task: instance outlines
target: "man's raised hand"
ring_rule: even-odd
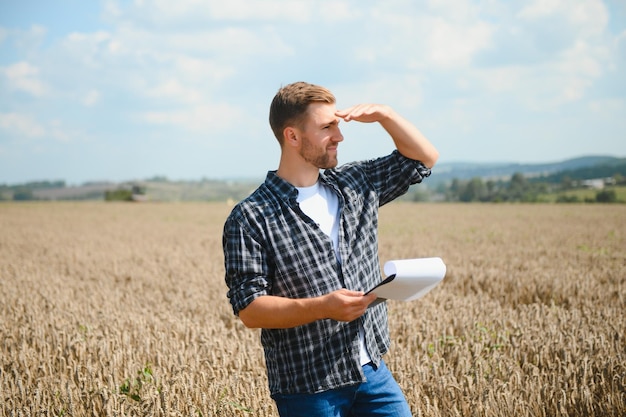
[[[341,118],[347,122],[353,120],[365,123],[380,122],[390,117],[393,111],[389,106],[380,104],[359,104],[342,110],[337,110],[335,114],[336,116]]]

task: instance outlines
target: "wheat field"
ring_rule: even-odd
[[[14,416],[277,416],[269,395],[258,331],[247,329],[232,315],[223,278],[222,225],[231,207],[216,203],[60,203],[0,204],[0,340],[1,346],[0,415]],[[475,205],[394,203],[380,210],[380,260],[440,256],[448,266],[445,280],[424,298],[411,302],[389,302],[392,349],[384,358],[401,385],[415,416],[625,416],[626,408],[626,205]]]

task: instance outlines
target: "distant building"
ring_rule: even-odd
[[[584,187],[592,189],[600,190],[604,189],[606,185],[610,185],[614,184],[615,180],[613,178],[609,177],[610,178],[602,178],[583,180],[581,181],[581,185]]]
[[[146,190],[145,186],[141,186],[136,184],[132,186],[132,191],[131,200],[137,202],[144,202],[148,200],[148,196],[146,194]]]

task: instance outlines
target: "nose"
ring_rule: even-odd
[[[337,127],[337,131],[333,136],[333,141],[338,142],[344,141],[343,140],[344,138],[339,127]]]

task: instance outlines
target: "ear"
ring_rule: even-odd
[[[292,146],[296,146],[298,144],[299,140],[299,134],[296,128],[292,127],[286,127],[283,131],[283,133],[284,143]]]

